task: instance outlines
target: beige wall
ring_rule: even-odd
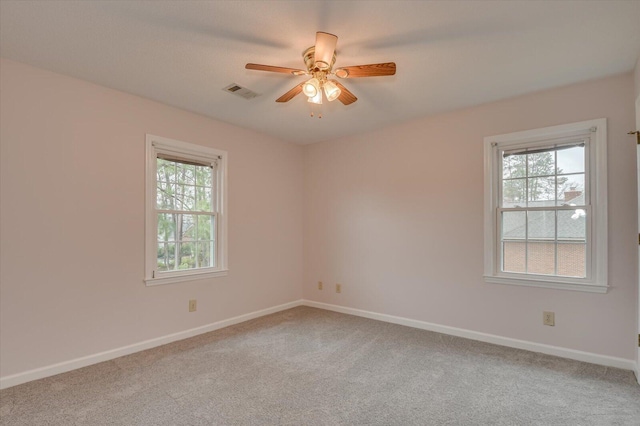
[[[302,148],[217,121],[117,91],[5,60],[0,63],[1,180],[0,373],[2,377],[181,331],[299,299],[302,293],[302,218],[303,163]],[[229,273],[227,277],[154,287],[144,286],[144,190],[145,132],[229,151]],[[188,313],[188,299],[198,300],[198,312]]]
[[[636,63],[634,71],[634,77],[635,85],[634,83],[635,90],[635,94],[636,98],[640,96],[640,57],[639,57]]]
[[[635,359],[637,283],[636,220],[635,144],[629,144],[626,133],[634,121],[633,74],[628,74],[538,93],[436,116],[423,118],[376,132],[305,147],[305,271],[304,296],[308,299],[508,337],[628,359]],[[608,118],[609,234],[609,294],[600,294],[483,283],[483,137],[591,119]],[[542,326],[542,311],[555,311],[556,327]],[[335,282],[343,285],[341,295],[331,291]],[[316,290],[318,279],[328,283],[323,291]]]
[[[310,299],[541,343],[630,359],[634,357],[637,287],[635,226],[636,222],[635,145],[626,144],[628,128],[633,127],[633,76],[629,74],[520,97],[438,116],[420,119],[374,133],[303,147],[297,146],[165,105],[4,59],[0,64],[0,199],[0,376],[6,376],[174,333],[306,297]],[[606,295],[484,284],[481,278],[483,262],[482,140],[484,136],[602,117],[609,118],[610,292]],[[144,287],[144,142],[145,132],[229,150],[229,276],[221,278],[155,287]],[[542,310],[556,311],[556,327],[542,327]],[[196,297],[199,311],[189,315],[186,301]],[[343,283],[343,294],[331,292],[334,282]],[[325,281],[325,291],[317,291],[316,281]]]

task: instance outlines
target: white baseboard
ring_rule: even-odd
[[[82,357],[12,375],[0,378],[0,390],[31,381],[55,375],[141,351],[223,328],[253,319],[302,305],[302,300],[291,302],[238,316],[206,325],[144,341],[130,345]]]
[[[0,378],[0,390],[31,381],[55,375],[159,346],[230,326],[253,319],[299,306],[308,306],[416,328],[504,346],[552,355],[575,360],[635,371],[636,377],[640,377],[637,363],[633,360],[608,356],[537,343],[452,327],[401,317],[308,300],[301,299],[292,302],[238,316],[206,325],[144,341],[130,345],[55,364]]]
[[[302,305],[312,307],[343,313],[426,330],[470,339],[535,352],[591,363],[600,365],[628,370],[636,371],[638,365],[634,360],[614,357],[565,348],[516,339],[447,326],[401,317],[383,314],[352,308],[307,300],[302,300]]]

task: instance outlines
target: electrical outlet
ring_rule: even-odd
[[[189,312],[195,312],[197,309],[197,304],[196,299],[191,299],[193,300],[189,300]]]
[[[323,290],[323,283],[322,281],[318,281],[318,290]]]
[[[336,286],[336,293],[341,293],[342,288],[342,284],[337,283]]]
[[[543,324],[549,326],[555,326],[555,316],[554,312],[549,312],[545,311],[544,313],[543,311]]]

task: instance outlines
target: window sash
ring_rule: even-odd
[[[211,266],[198,266],[198,255],[195,260],[196,267],[187,270],[199,270],[212,268],[215,269],[218,265],[218,214],[214,212],[197,212],[199,213],[171,210],[158,210],[156,216],[156,230],[158,230],[158,217],[162,214],[190,215],[199,217],[204,216],[210,217],[212,226],[211,233],[207,239],[201,239],[199,233],[200,227],[196,218],[196,229],[197,233],[195,237],[188,240],[184,239],[184,235],[177,235],[177,228],[174,232],[173,240],[162,241],[156,238],[156,253],[160,248],[160,244],[192,243],[193,244],[212,243],[210,259]],[[164,271],[156,269],[154,273],[159,275],[163,275],[169,272],[178,270],[178,263],[176,258],[174,261],[174,268],[169,270]],[[173,254],[175,259],[176,253]]]
[[[214,225],[214,231],[211,237],[212,245],[211,250],[213,251],[212,266],[197,266],[193,268],[178,270],[177,260],[174,260],[174,269],[165,271],[158,270],[157,265],[153,271],[154,277],[160,277],[177,275],[188,273],[187,271],[198,271],[215,270],[218,268],[219,262],[218,226],[219,215],[217,209],[220,204],[218,200],[219,191],[215,184],[220,180],[217,177],[217,163],[205,162],[197,160],[193,160],[159,151],[156,154],[156,158],[175,163],[211,167],[212,171],[212,178],[210,184],[206,186],[194,184],[186,186],[207,188],[211,189],[211,197],[210,210],[195,210],[167,209],[158,208],[155,202],[155,228],[157,234],[159,225],[158,220],[159,214],[191,215],[196,216],[208,216],[212,217]],[[155,182],[154,195],[157,201],[157,189],[158,182],[156,169],[155,178]],[[159,249],[160,242],[156,239],[156,254]],[[178,242],[178,236],[174,236]]]
[[[567,277],[571,277],[575,279],[581,279],[592,280],[591,248],[592,210],[591,206],[585,205],[569,206],[563,205],[561,206],[538,207],[532,208],[497,208],[495,217],[497,234],[495,247],[496,249],[496,274],[503,276],[508,276],[514,274],[521,276],[531,275],[563,278]],[[555,217],[554,236],[548,238],[538,237],[530,238],[528,229],[529,223],[528,213],[525,216],[525,236],[521,238],[505,238],[503,234],[503,212],[534,212],[536,211],[553,211]],[[562,275],[558,274],[559,267],[558,254],[558,245],[561,244],[585,244],[585,277]],[[528,271],[529,260],[528,253],[528,243],[552,243],[555,245],[554,258],[554,274],[541,274]],[[585,237],[582,239],[559,238],[558,216],[558,212],[563,211],[573,211],[576,210],[585,210]],[[525,266],[526,272],[504,271],[504,264],[505,260],[504,245],[505,242],[525,243]]]
[[[558,211],[583,209],[587,211],[586,222],[587,231],[584,242],[587,248],[585,252],[585,277],[577,278],[591,279],[590,237],[588,231],[591,227],[591,209],[589,203],[589,160],[588,156],[590,137],[584,136],[577,141],[575,137],[557,140],[551,146],[547,140],[528,142],[526,146],[520,146],[516,148],[498,147],[498,160],[496,166],[498,206],[495,211],[497,232],[495,244],[496,248],[496,274],[508,276],[509,274],[528,275],[543,275],[553,277],[565,277],[558,274]],[[503,190],[505,181],[523,180],[525,184],[525,197],[524,204],[531,203],[528,184],[530,178],[554,178],[554,194],[553,205],[533,207],[503,207],[504,199]],[[542,153],[549,152],[554,152],[553,174],[529,176],[529,162],[525,166],[524,175],[517,178],[504,178],[504,163],[503,159],[510,156]],[[553,242],[555,247],[554,254],[554,265],[552,274],[541,274],[529,271],[529,244],[537,242]],[[584,204],[572,206],[559,204],[558,176],[584,174]],[[529,218],[528,212],[536,211],[554,211],[554,237],[549,239],[531,239],[528,234]],[[557,151],[568,149],[581,146],[585,148],[583,173],[557,173],[558,165]],[[520,211],[527,213],[525,217],[525,229],[527,230],[523,239],[507,240],[503,237],[503,212]],[[510,241],[524,242],[525,246],[525,272],[506,271],[504,267],[505,263],[505,243]]]
[[[533,141],[529,142],[525,145],[520,145],[516,148],[496,146],[498,158],[496,162],[497,192],[497,206],[502,207],[504,202],[503,191],[503,182],[508,181],[523,180],[525,183],[525,203],[530,203],[529,196],[528,180],[535,178],[556,178],[554,185],[555,189],[554,202],[558,204],[558,189],[557,178],[571,175],[584,174],[584,186],[583,190],[585,201],[585,205],[591,205],[591,191],[590,184],[591,180],[590,171],[590,152],[591,136],[586,135],[581,137],[577,143],[575,137],[557,139],[551,147],[548,140],[544,139],[537,141]],[[559,150],[569,149],[576,147],[584,147],[584,173],[578,172],[557,173],[558,166],[557,155],[554,156],[554,174],[549,174],[530,176],[528,169],[528,164],[525,168],[525,174],[521,177],[504,179],[503,160],[502,159],[509,156],[549,152],[556,152]]]
[[[176,178],[174,182],[168,182],[176,188],[180,185],[194,188],[194,193],[198,188],[211,189],[211,198],[210,202],[211,206],[209,210],[197,210],[195,206],[191,212],[205,212],[209,211],[213,212],[218,211],[220,204],[220,199],[218,196],[220,192],[218,185],[219,180],[217,163],[220,158],[208,161],[197,159],[190,159],[183,157],[177,156],[171,153],[169,154],[163,151],[158,151],[156,154],[157,159],[160,159],[178,164],[193,165],[203,167],[207,167],[211,169],[211,179],[207,185],[199,184],[194,175],[194,183],[178,183]],[[158,180],[157,161],[156,159],[155,182],[155,195],[157,201]],[[178,200],[177,193],[173,199]],[[156,202],[155,206],[156,210],[159,210]],[[194,202],[197,203],[197,196]]]

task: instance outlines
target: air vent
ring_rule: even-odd
[[[235,95],[243,98],[248,100],[259,96],[258,94],[246,88],[240,86],[235,83],[233,83],[223,89],[224,90]]]

